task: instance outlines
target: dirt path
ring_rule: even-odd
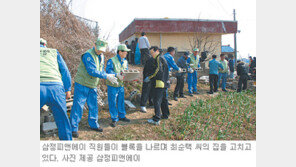
[[[127,118],[131,119],[131,123],[120,122],[120,120],[115,128],[110,126],[111,121],[109,111],[104,110],[99,113],[99,119],[98,121],[100,125],[104,130],[103,133],[96,132],[91,130],[88,125],[87,119],[88,115],[88,112],[84,112],[82,119],[79,125],[79,138],[73,140],[166,140],[161,136],[159,136],[159,132],[161,128],[163,121],[170,121],[170,119],[174,119],[175,116],[183,113],[186,107],[193,101],[198,99],[202,99],[209,98],[217,94],[211,95],[207,94],[208,86],[200,85],[203,87],[199,87],[200,95],[194,95],[193,97],[185,96],[188,98],[181,98],[177,101],[175,101],[170,98],[170,103],[172,103],[172,106],[169,106],[171,115],[169,119],[161,121],[160,126],[151,125],[147,123],[147,119],[150,119],[154,114],[154,108],[147,108],[147,113],[143,113],[138,111],[127,111]],[[58,137],[42,137],[41,140],[58,140]],[[173,92],[175,85],[171,85],[173,86],[169,90],[170,94]],[[185,88],[184,92],[187,92],[187,85],[185,85]]]

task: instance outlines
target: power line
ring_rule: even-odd
[[[219,0],[215,0],[217,1],[219,5],[225,13],[227,16],[233,15],[231,14],[227,11]]]

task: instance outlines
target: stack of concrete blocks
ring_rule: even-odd
[[[58,131],[57,126],[56,126],[54,118],[52,113],[48,106],[44,105],[41,109],[40,114],[40,120],[41,132],[46,135],[56,135]]]

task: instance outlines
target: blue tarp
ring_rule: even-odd
[[[141,55],[139,47],[139,45],[137,42],[135,53],[135,64],[138,65],[141,63]]]

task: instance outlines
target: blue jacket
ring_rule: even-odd
[[[112,59],[110,59],[107,61],[106,72],[109,74],[115,74],[116,77],[116,73],[114,71],[114,67]],[[120,60],[121,66],[123,64],[123,60],[127,60],[125,58],[121,59],[121,58],[117,53],[116,57],[117,55],[119,62]],[[127,66],[126,71],[128,68],[128,63]]]
[[[234,64],[235,60],[230,59],[228,64],[229,66],[230,72],[234,72],[234,68],[235,64],[235,62]]]
[[[189,59],[186,60],[184,56],[182,56],[178,59],[177,63],[178,67],[188,69],[189,66],[188,65],[187,60]],[[183,76],[187,73],[176,73],[176,76]]]
[[[217,59],[211,59],[213,60],[209,61],[209,74],[214,74],[218,75],[219,68],[223,70],[224,70],[224,69],[221,63],[217,61],[215,60]]]
[[[171,67],[172,68],[177,71],[179,70],[179,68],[175,62],[173,56],[169,54],[171,53],[168,52],[167,53],[163,55],[167,62],[168,66],[168,71],[171,71]]]
[[[82,56],[82,60],[86,68],[87,72],[90,76],[95,77],[106,79],[107,79],[107,76],[105,71],[104,70],[104,66],[102,71],[98,71],[95,63],[93,58],[92,58],[91,54],[87,53],[86,53]],[[101,62],[101,56],[97,56],[99,57],[99,61]]]
[[[61,72],[62,80],[63,83],[57,82],[43,82],[39,84],[44,85],[54,85],[58,84],[59,85],[63,85],[65,90],[65,92],[70,91],[71,91],[71,76],[67,66],[65,62],[59,52],[57,50],[57,60],[59,68],[60,74]],[[42,45],[40,45],[40,47],[45,47]]]

